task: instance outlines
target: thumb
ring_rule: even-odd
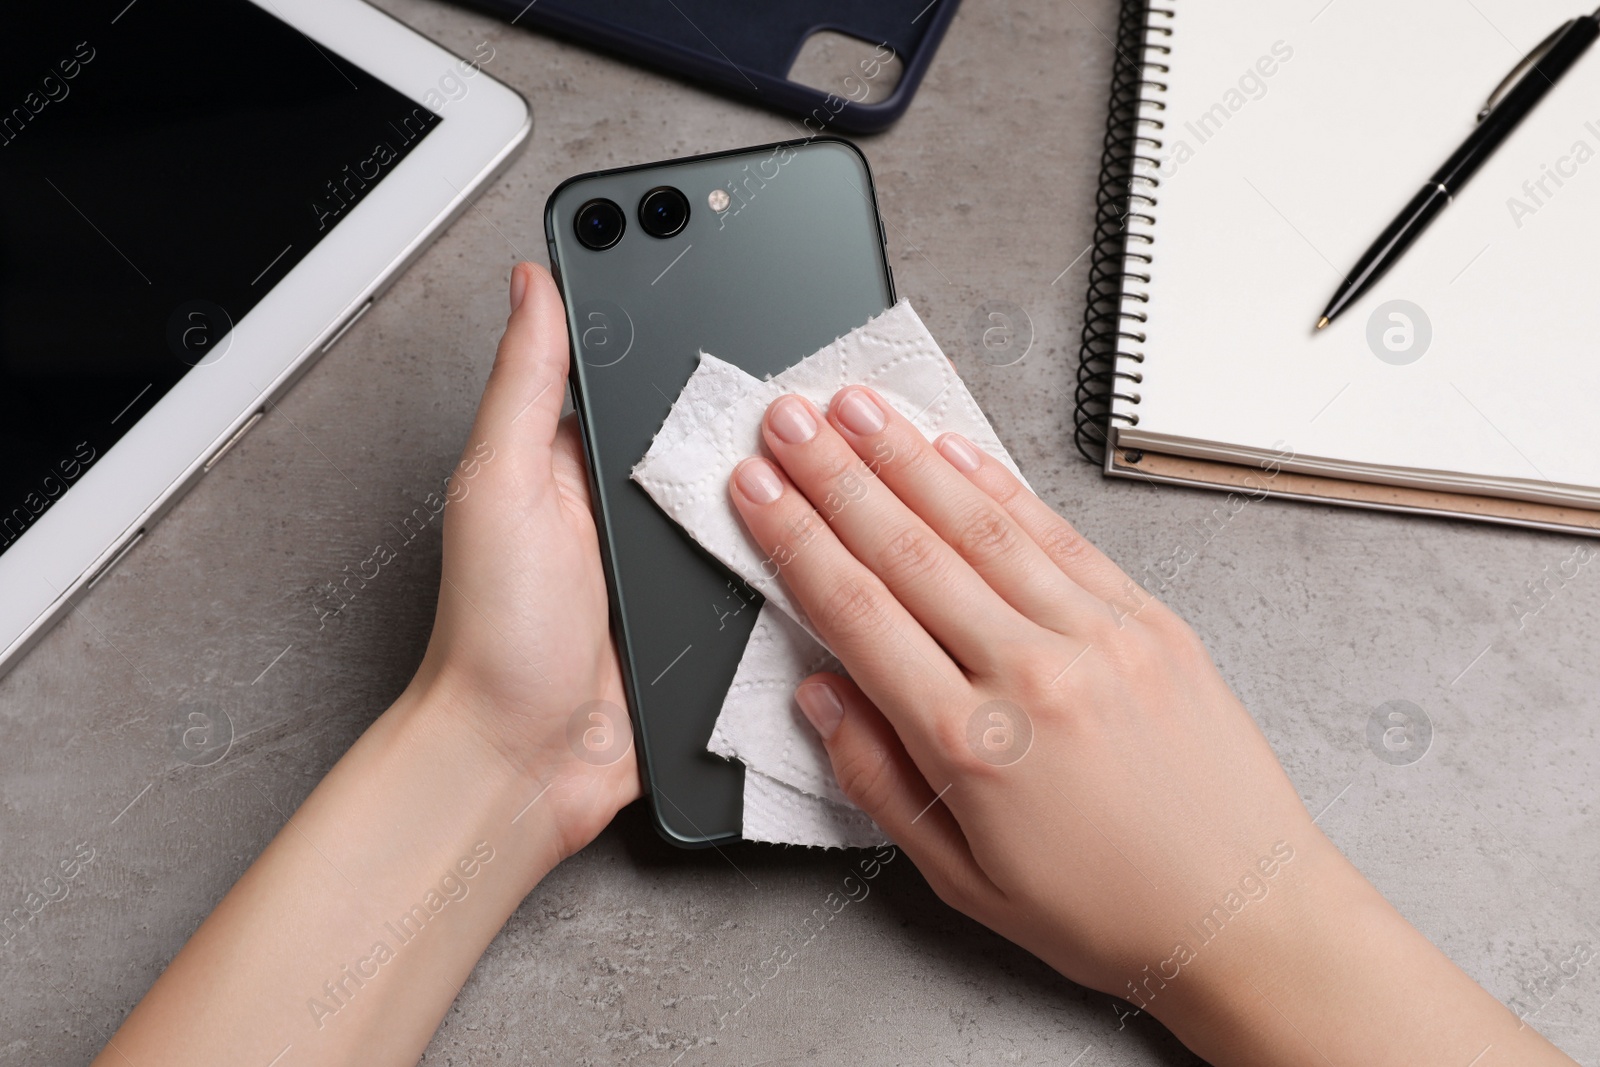
[[[842,791],[904,850],[941,898],[959,910],[968,911],[997,891],[975,861],[962,830],[948,807],[939,799],[948,782],[933,788],[909,755],[891,723],[849,678],[824,673],[811,676],[796,689],[796,702],[822,738]]]
[[[475,420],[474,439],[505,443],[513,454],[548,458],[559,425],[569,365],[568,335],[563,301],[548,271],[536,264],[524,262],[514,266],[510,281],[511,312]]]

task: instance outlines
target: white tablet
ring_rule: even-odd
[[[26,4],[8,12],[0,46],[0,672],[72,605],[355,319],[512,155],[532,127],[525,101],[480,70],[486,55],[460,59],[359,0],[84,0],[67,4]]]

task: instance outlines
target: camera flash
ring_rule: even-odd
[[[712,211],[720,213],[729,208],[730,200],[729,194],[723,188],[716,188],[711,191],[708,197],[708,205]]]

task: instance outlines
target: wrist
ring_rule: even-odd
[[[1295,857],[1273,881],[1269,895],[1219,933],[1215,941],[1196,947],[1194,963],[1148,1008],[1191,1049],[1215,1064],[1321,1061],[1301,1028],[1317,1029],[1308,1015],[1307,996],[1315,996],[1343,967],[1349,932],[1372,921],[1372,906],[1392,910],[1326,838],[1312,827],[1313,838],[1294,841]]]
[[[453,670],[427,661],[396,705],[396,712],[416,720],[418,729],[438,737],[441,744],[466,766],[478,767],[485,781],[504,794],[516,825],[528,824],[540,828],[548,839],[550,858],[542,873],[588,844],[639,791],[629,720],[618,693],[615,700],[580,700],[554,692],[560,685],[534,694],[540,699],[508,701],[474,683],[472,671]]]
[[[492,841],[498,851],[509,856],[522,893],[529,891],[566,855],[564,836],[553,808],[544,804],[541,795],[550,779],[550,770],[534,761],[520,761],[482,725],[486,712],[470,692],[418,676],[371,729],[381,744],[397,753],[425,759],[428,769],[425,779],[415,784],[460,826]]]
[[[1183,974],[1149,1009],[1192,1050],[1218,1067],[1240,1064],[1355,1062],[1377,1065],[1481,1060],[1477,1067],[1569,1061],[1469,978],[1401,916],[1316,828],[1285,874],[1293,874],[1273,891],[1275,907],[1264,909],[1214,954]]]

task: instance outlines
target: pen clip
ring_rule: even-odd
[[[1556,28],[1551,34],[1524,57],[1502,81],[1491,94],[1487,102],[1476,118],[1480,122],[1486,119],[1503,98],[1545,57],[1560,37],[1579,20],[1573,19]]]

